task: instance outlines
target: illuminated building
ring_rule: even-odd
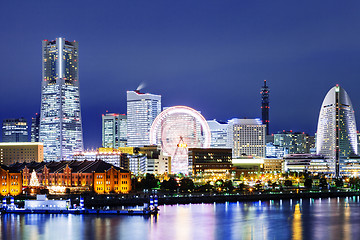
[[[99,148],[98,150],[92,151],[86,151],[75,153],[73,156],[73,160],[83,161],[85,160],[92,161],[101,160],[105,162],[113,165],[117,167],[120,167],[127,170],[129,169],[129,161],[126,154],[121,153],[119,150],[111,148]]]
[[[5,196],[10,195],[14,196],[22,193],[22,181],[21,172],[19,171],[15,168],[9,167],[5,165],[1,164],[0,167],[0,192],[1,196]]]
[[[265,173],[279,173],[283,172],[284,166],[283,167],[284,160],[279,158],[265,158],[264,161],[264,169]]]
[[[184,106],[173,106],[175,107],[170,107],[160,113],[153,122],[150,132],[150,144],[161,146],[161,149],[166,155],[171,156],[171,171],[174,173],[182,173],[187,174],[192,170],[190,165],[189,167],[188,156],[188,148],[202,148],[200,147],[209,148],[211,140],[211,135],[209,127],[203,116],[197,111],[191,108]]]
[[[26,142],[19,142],[17,143],[0,143],[0,160],[1,164],[9,165],[18,162],[22,163],[23,162],[31,162],[33,161],[38,162],[42,162],[43,160],[43,143],[37,142],[38,143]]]
[[[307,143],[308,139],[308,135],[302,132],[285,131],[285,130],[274,135],[274,145],[276,146],[283,147],[287,149],[289,154],[293,154],[310,153],[310,149],[308,149],[308,145]]]
[[[31,129],[31,142],[39,142],[39,138],[40,122],[40,116],[37,112],[35,116],[35,117],[32,118]]]
[[[132,147],[139,147],[149,145],[149,134],[151,126],[153,122],[157,116],[161,111],[161,95],[157,95],[148,93],[141,93],[138,91],[127,91],[127,146]]]
[[[297,172],[306,172],[314,174],[316,173],[319,174],[327,174],[331,173],[331,168],[329,167],[329,163],[326,158],[322,155],[306,154],[289,154],[284,157],[284,170],[286,171]]]
[[[104,115],[102,115],[102,146],[105,148],[113,148],[126,147],[127,137],[127,118],[125,114],[108,113]]]
[[[207,122],[209,126],[211,134],[211,140],[210,147],[213,148],[227,148],[227,143],[228,145],[227,138],[227,133],[228,127],[227,123],[225,123],[217,121],[215,119],[213,120],[208,120]]]
[[[238,178],[255,175],[261,174],[263,170],[264,166],[264,159],[260,158],[255,158],[252,156],[246,156],[244,155],[236,158],[232,158],[232,163],[234,167],[235,175],[236,178]]]
[[[244,155],[258,157],[265,157],[265,131],[266,125],[262,123],[260,119],[233,119],[228,121],[228,146],[233,149],[233,159]]]
[[[58,38],[53,41],[44,40],[42,43],[42,77],[41,100],[40,133],[40,142],[44,142],[44,159],[47,161],[59,161],[65,159],[69,159],[73,152],[82,151],[83,147],[82,125],[80,105],[79,79],[78,68],[78,44],[76,41],[72,42],[67,41],[63,38]]]
[[[270,121],[269,120],[269,93],[270,89],[269,88],[266,84],[266,80],[264,80],[264,85],[262,86],[260,94],[261,94],[262,103],[261,107],[262,113],[262,123],[266,125],[266,135],[269,135],[269,125]]]
[[[329,90],[321,106],[318,123],[317,130],[316,148],[317,154],[323,154],[330,162],[330,166],[333,174],[338,178],[342,173],[342,167],[348,157],[357,153],[357,136],[355,116],[351,101],[345,90],[338,85]]]
[[[131,154],[133,155],[128,155],[129,163],[129,169],[131,173],[135,175],[144,174],[146,173],[147,165],[147,156],[144,154]]]
[[[287,154],[289,154],[289,152],[288,148],[282,147],[275,145],[271,142],[268,143],[267,142],[265,147],[266,151],[266,158],[282,158]]]
[[[26,119],[22,118],[18,119],[7,119],[3,120],[2,131],[2,142],[28,142],[28,127]]]
[[[91,161],[74,161],[56,161],[36,163],[37,162],[25,163],[15,163],[9,167],[23,173],[22,174],[22,187],[29,187],[32,173],[34,170],[41,187],[46,188],[55,193],[65,193],[66,188],[71,192],[76,192],[93,191],[98,194],[109,193],[128,193],[131,189],[131,175],[129,171],[114,166],[101,160]]]
[[[219,174],[223,174],[230,173],[232,166],[232,149],[212,148],[189,148],[188,155],[189,160],[189,164],[192,170],[192,175],[200,174],[204,175]]]

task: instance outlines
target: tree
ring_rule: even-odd
[[[343,180],[339,178],[338,177],[335,181],[336,188],[337,187],[342,187],[343,185]]]
[[[156,177],[152,174],[146,174],[146,177],[145,178],[141,180],[141,185],[142,189],[150,189],[157,188],[159,183],[159,180],[155,178]]]
[[[290,180],[285,180],[284,185],[284,186],[288,186],[288,187],[292,186],[292,181]]]
[[[194,190],[195,186],[192,180],[188,178],[183,178],[182,180],[181,178],[180,185],[180,190],[183,192],[190,192]]]
[[[230,180],[226,181],[225,182],[223,185],[225,190],[229,192],[232,192],[234,188],[233,185],[232,181]]]
[[[311,189],[312,188],[313,180],[309,178],[306,178],[305,183],[304,181],[304,186],[309,189]]]
[[[322,189],[323,189],[327,188],[328,184],[326,178],[325,179],[324,177],[320,179],[319,183],[319,187]]]
[[[164,180],[161,184],[161,189],[163,190],[172,191],[170,192],[176,191],[178,187],[178,183],[177,182],[173,177],[170,177],[169,180]]]

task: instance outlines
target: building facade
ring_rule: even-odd
[[[102,146],[105,148],[113,148],[126,147],[127,139],[127,116],[124,114],[108,113],[104,115],[102,115]]]
[[[71,42],[67,41],[63,38],[58,38],[53,41],[44,40],[42,43],[42,78],[40,128],[40,142],[44,142],[44,157],[46,161],[58,161],[69,158],[73,153],[84,150],[83,149],[82,121],[81,117],[79,83],[78,60],[78,41]]]
[[[15,163],[18,162],[22,163],[23,162],[41,162],[44,160],[43,155],[43,144],[38,142],[38,143],[25,142],[19,143],[21,142],[17,143],[0,143],[0,163],[6,165],[10,165]]]
[[[267,83],[265,79],[264,81],[264,85],[262,86],[260,94],[261,94],[261,105],[262,119],[262,123],[266,125],[266,135],[268,135],[270,134],[269,127],[270,120],[269,119],[269,109],[270,111],[269,102],[269,94],[270,90],[268,86],[265,84]]]
[[[357,134],[354,110],[350,99],[346,91],[338,85],[329,90],[321,106],[317,128],[316,143],[316,149],[317,153],[325,156],[330,162],[330,166],[335,177],[342,175],[342,167],[349,156],[357,154]]]
[[[40,122],[40,116],[37,112],[35,116],[35,117],[32,118],[31,129],[31,142],[39,142],[39,138]]]
[[[227,134],[228,136],[227,130],[228,132],[228,124],[223,122],[218,121],[214,119],[215,120],[208,120],[207,122],[209,126],[211,134],[211,140],[210,147],[213,148],[226,148],[228,147]]]
[[[149,137],[150,129],[153,122],[157,116],[161,111],[161,95],[158,95],[146,93],[141,93],[138,91],[127,91],[127,145],[130,147],[138,147],[145,146],[150,144]]]
[[[228,121],[228,146],[233,149],[233,158],[235,158],[246,155],[247,156],[261,157],[264,158],[265,156],[265,139],[266,125],[262,123],[260,119],[233,119]]]
[[[27,122],[25,118],[20,118],[18,119],[5,119],[3,120],[2,129],[2,142],[28,142],[28,126]]]
[[[310,153],[309,145],[307,144],[308,142],[308,135],[303,132],[300,132],[286,131],[285,130],[274,135],[274,145],[276,146],[283,147],[287,149],[289,154],[295,154]]]
[[[0,167],[0,192],[1,196],[6,196],[10,195],[14,196],[18,195],[22,193],[22,177],[20,172],[15,168],[9,167],[5,165],[1,164]]]
[[[204,175],[209,174],[223,174],[230,173],[232,166],[232,150],[227,148],[189,148],[188,154],[189,160],[189,172],[195,175],[200,174]]]

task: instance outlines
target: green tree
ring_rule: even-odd
[[[343,180],[339,178],[338,177],[335,181],[336,188],[337,187],[342,187],[343,185]]]
[[[319,187],[322,189],[323,189],[327,188],[328,184],[326,178],[325,179],[324,177],[320,179],[319,183]]]
[[[181,178],[180,185],[180,191],[185,192],[190,192],[194,190],[195,186],[192,180],[188,178],[183,178],[182,180]]]
[[[177,190],[178,186],[179,186],[176,180],[172,177],[170,177],[169,180],[164,180],[161,184],[161,189],[167,191],[173,192]]]
[[[155,178],[154,174],[146,174],[146,177],[145,178],[141,180],[141,185],[142,189],[150,189],[157,188],[159,185],[159,180]]]
[[[309,189],[311,189],[312,188],[313,180],[309,178],[306,178],[305,183],[304,181],[304,186]]]
[[[284,185],[285,186],[289,186],[287,187],[292,186],[292,181],[290,180],[285,180]]]

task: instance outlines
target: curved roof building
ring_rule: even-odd
[[[338,85],[335,85],[327,94],[322,104],[318,121],[317,132],[317,139],[316,144],[317,154],[321,154],[330,160],[331,166],[336,176],[339,176],[343,160],[352,154],[357,154],[357,134],[355,116],[351,101],[346,91]]]

